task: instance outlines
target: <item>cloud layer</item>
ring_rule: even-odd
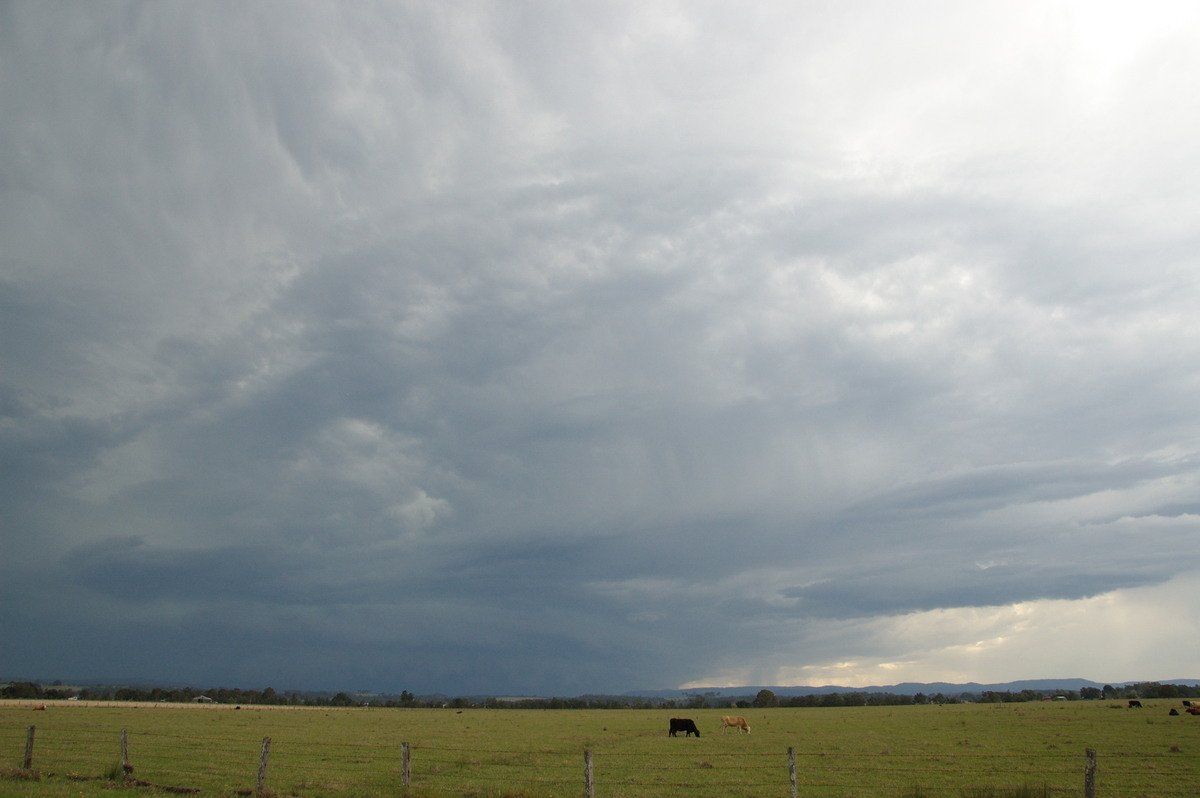
[[[613,3],[242,4],[116,3],[84,7],[18,1],[0,10],[0,311],[0,628],[7,639],[0,676],[132,676],[275,687],[571,694],[687,684],[889,682],[1072,676],[1112,680],[1194,677],[1200,572],[1200,321],[1195,137],[1198,13],[1185,3],[872,3],[839,4]],[[1145,631],[1170,619],[1171,640]]]

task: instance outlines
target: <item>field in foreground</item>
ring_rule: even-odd
[[[986,797],[1083,795],[1085,748],[1097,751],[1097,796],[1179,796],[1200,794],[1200,717],[1167,715],[1175,701],[1145,701],[1143,710],[1105,701],[743,710],[753,734],[721,733],[719,710],[286,709],[259,707],[47,703],[43,712],[28,704],[0,705],[0,796],[152,795],[155,789],[120,785],[120,732],[126,730],[133,777],[149,784],[197,790],[200,796],[251,794],[256,788],[264,737],[271,738],[265,783],[268,793],[292,796],[578,796],[584,793],[584,751],[591,751],[596,796],[791,796],[788,749],[795,751],[797,793],[802,796]],[[674,715],[694,718],[702,732],[701,738],[668,737],[668,719]],[[401,787],[403,742],[410,745],[412,787],[406,794]],[[29,727],[35,725],[32,769],[22,771]]]

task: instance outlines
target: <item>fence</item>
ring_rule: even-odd
[[[631,796],[680,794],[810,796],[836,794],[879,795],[881,783],[894,795],[962,796],[962,783],[938,783],[938,758],[883,754],[851,755],[789,749],[775,753],[704,753],[640,754],[586,751],[525,751],[384,744],[319,742],[274,744],[269,736],[260,741],[201,738],[98,729],[42,734],[30,725],[23,742],[13,746],[12,759],[20,759],[22,770],[79,779],[107,778],[184,793],[218,792],[261,793],[271,788],[289,793],[411,789],[422,795],[507,792],[516,788],[537,795]],[[1180,760],[1166,755],[1148,765],[1142,753],[1134,764],[1118,753],[1107,754],[1102,775],[1114,783],[1138,783],[1125,789],[1103,785],[1096,751],[1088,748],[1083,754],[1031,756],[968,754],[943,757],[943,764],[960,778],[965,767],[975,782],[1036,785],[1043,794],[1111,798],[1122,796],[1182,796],[1195,794],[1196,766],[1176,767]]]

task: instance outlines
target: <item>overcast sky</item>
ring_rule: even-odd
[[[1071,677],[1110,682],[1200,677],[1200,5],[1181,2],[1068,0],[779,2],[64,2],[0,1],[0,678],[136,677],[210,686],[573,695],[654,687],[979,681]]]

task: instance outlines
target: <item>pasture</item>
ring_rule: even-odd
[[[753,733],[721,732],[722,710],[315,709],[217,706],[46,703],[46,711],[34,710],[31,701],[0,704],[0,796],[143,796],[161,794],[152,787],[123,786],[119,774],[121,730],[126,730],[134,778],[156,785],[194,789],[197,796],[228,796],[254,793],[264,737],[271,738],[265,785],[267,794],[295,796],[578,796],[584,794],[584,751],[592,752],[595,795],[609,798],[641,796],[791,796],[788,749],[794,748],[799,796],[989,797],[1083,795],[1085,748],[1097,751],[1096,796],[1158,796],[1200,795],[1200,717],[1167,715],[1179,701],[1145,700],[1142,710],[1104,701],[737,710],[748,719]],[[670,717],[693,717],[702,737],[667,736]],[[412,787],[402,789],[402,743],[409,743]],[[36,726],[31,771],[21,770],[29,726]]]

